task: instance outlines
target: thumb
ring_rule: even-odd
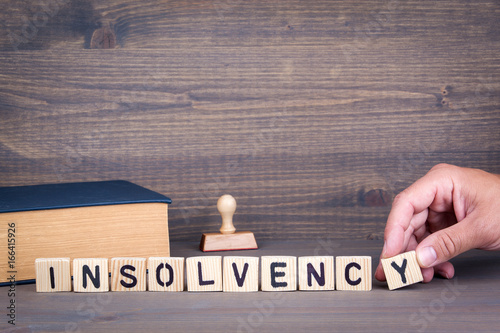
[[[441,263],[446,262],[450,259],[464,252],[476,247],[475,242],[476,237],[474,228],[471,228],[470,223],[467,223],[470,218],[465,218],[465,219],[454,225],[436,232],[425,238],[416,248],[417,260],[422,268],[433,267]]]

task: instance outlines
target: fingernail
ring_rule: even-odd
[[[446,271],[442,270],[438,270],[437,273],[447,279],[450,279],[450,276]]]
[[[387,246],[385,242],[384,243],[382,251],[382,256],[385,256]]]
[[[431,247],[425,247],[423,248],[418,250],[417,253],[417,258],[419,262],[422,267],[430,267],[434,264],[437,259],[437,255],[435,250]]]

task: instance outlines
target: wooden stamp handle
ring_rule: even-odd
[[[222,196],[218,200],[217,204],[217,208],[222,218],[222,225],[219,231],[223,234],[231,234],[235,232],[235,228],[232,221],[233,215],[236,209],[236,201],[233,196],[227,194]]]

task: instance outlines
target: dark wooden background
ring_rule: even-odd
[[[237,229],[254,231],[258,239],[381,239],[392,198],[437,163],[444,162],[500,173],[500,1],[274,1],[177,1],[11,0],[0,3],[0,186],[116,179],[126,179],[171,197],[170,224],[171,240],[198,241],[202,232],[218,230],[220,222],[215,206],[217,198],[224,193],[232,193],[239,202],[235,222]]]

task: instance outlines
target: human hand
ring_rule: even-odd
[[[500,175],[491,174],[481,170],[465,168],[444,164],[439,164],[434,167],[423,177],[395,197],[387,222],[384,236],[385,242],[380,258],[389,258],[404,252],[416,250],[417,256],[425,282],[431,281],[435,273],[447,278],[452,278],[454,274],[454,267],[448,260],[464,252],[474,248],[489,250],[500,250]],[[380,263],[375,273],[375,277],[382,282],[386,279]]]

